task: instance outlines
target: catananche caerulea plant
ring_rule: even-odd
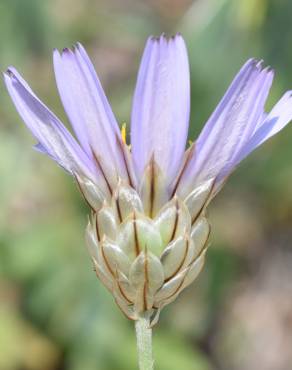
[[[117,304],[127,317],[136,321],[140,369],[151,370],[153,363],[151,353],[151,327],[157,322],[160,310],[178,296],[180,292],[196,278],[203,266],[210,232],[210,227],[205,214],[206,207],[222,186],[227,177],[244,158],[265,141],[282,129],[292,118],[292,93],[287,91],[270,112],[266,114],[264,107],[273,79],[273,71],[269,68],[264,68],[261,61],[250,59],[243,66],[205,125],[197,140],[186,150],[190,107],[190,82],[188,58],[184,40],[179,34],[169,39],[163,35],[158,38],[150,37],[147,42],[138,75],[131,116],[131,146],[127,145],[124,132],[120,129],[92,65],[83,47],[79,43],[72,49],[65,49],[60,53],[54,50],[54,67],[57,85],[64,108],[74,131],[75,138],[54,114],[42,103],[14,68],[10,66],[4,75],[7,88],[17,110],[37,141],[36,149],[48,155],[74,177],[92,212],[86,232],[87,243],[98,277],[113,295]]]

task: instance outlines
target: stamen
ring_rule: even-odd
[[[121,133],[122,141],[125,143],[123,144],[127,144],[126,141],[126,125],[127,127],[126,123],[123,123],[121,127]]]

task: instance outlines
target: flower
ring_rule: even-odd
[[[4,75],[8,91],[20,115],[38,142],[35,148],[48,155],[73,176],[91,209],[91,214],[86,233],[87,244],[99,278],[112,293],[118,305],[128,317],[135,320],[141,315],[151,316],[152,324],[156,322],[161,309],[176,298],[180,292],[196,278],[203,266],[210,232],[210,228],[205,212],[207,205],[220,189],[229,175],[244,158],[260,145],[283,128],[292,118],[292,91],[287,91],[270,112],[265,114],[264,106],[273,80],[273,71],[269,68],[263,68],[262,62],[252,59],[247,61],[236,76],[217,107],[208,120],[196,142],[185,151],[188,132],[190,107],[190,86],[189,67],[186,47],[182,36],[178,34],[169,39],[163,35],[158,38],[150,37],[147,42],[139,71],[133,102],[131,121],[131,148],[126,143],[124,130],[120,129],[91,63],[83,47],[79,43],[72,49],[64,49],[62,53],[54,50],[54,67],[57,85],[64,108],[74,131],[76,140],[53,113],[41,102],[14,68],[10,67]]]

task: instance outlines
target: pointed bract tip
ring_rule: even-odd
[[[122,185],[123,185],[123,181],[121,177],[119,175],[117,179],[117,184],[116,188],[117,192]]]
[[[153,151],[150,157],[149,163],[153,165],[155,162],[155,154]]]

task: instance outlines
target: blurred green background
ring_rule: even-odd
[[[48,159],[31,149],[33,140],[16,113],[2,83],[0,92],[0,370],[131,370],[137,368],[133,324],[125,319],[115,305],[112,298],[96,279],[83,240],[87,209],[71,179]],[[190,56],[192,87],[192,106],[190,138],[194,138],[213,109],[234,75],[246,59],[252,56],[262,58],[276,69],[276,77],[268,105],[272,106],[285,90],[292,89],[292,2],[288,0],[137,0],[6,0],[0,0],[0,65],[2,72],[10,64],[17,67],[44,101],[66,122],[54,83],[51,52],[54,47],[63,48],[79,41],[85,45],[95,65],[119,122],[129,122],[130,106],[139,62],[146,37],[151,34],[182,32],[186,40]],[[154,331],[156,370],[291,370],[292,356],[292,229],[292,126],[267,143],[242,164],[217,198],[209,211],[213,227],[212,243],[205,268],[196,283],[186,290],[176,302],[165,308]]]

